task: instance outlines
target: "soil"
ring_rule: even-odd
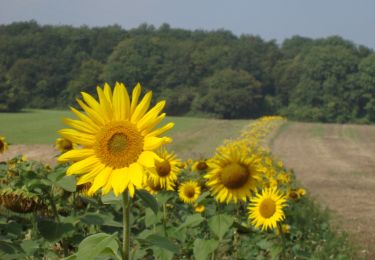
[[[7,150],[4,154],[0,154],[0,161],[3,161],[14,157],[18,155],[24,155],[29,160],[37,160],[45,164],[52,166],[56,165],[56,158],[59,154],[59,152],[51,145],[42,144],[24,145],[19,144],[15,144],[10,146],[9,145],[9,150]]]
[[[337,220],[335,224],[342,225],[344,230],[348,230],[360,248],[361,255],[369,259],[375,259],[375,138],[375,126],[327,124],[314,124],[289,122],[281,131],[273,141],[272,150],[277,157],[284,161],[287,167],[293,169],[299,182],[308,189],[311,195],[334,212]]]

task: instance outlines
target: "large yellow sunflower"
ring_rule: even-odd
[[[5,138],[2,136],[0,136],[0,154],[4,152],[8,149],[8,145],[5,141]]]
[[[173,127],[173,123],[169,123],[159,129],[153,129],[165,118],[165,113],[160,114],[165,105],[165,101],[161,101],[148,111],[151,102],[152,92],[146,93],[142,100],[138,103],[142,87],[138,84],[133,90],[131,101],[124,85],[116,83],[113,93],[109,85],[105,84],[104,88],[97,87],[98,101],[89,94],[82,92],[83,101],[79,99],[76,100],[85,113],[81,112],[71,107],[72,111],[80,120],[65,119],[65,123],[74,129],[63,129],[59,131],[60,135],[74,143],[78,144],[78,148],[69,151],[57,158],[61,162],[74,161],[67,171],[67,175],[75,174],[79,176],[77,184],[92,183],[89,193],[93,193],[102,188],[103,195],[113,189],[116,196],[127,189],[132,197],[136,188],[142,188],[142,183],[146,173],[146,169],[154,166],[154,160],[159,158],[153,151],[162,145],[170,142],[171,138],[159,136]]]
[[[263,169],[260,163],[261,158],[255,155],[250,155],[245,151],[233,145],[230,145],[225,148],[221,148],[219,152],[208,162],[209,168],[207,173],[204,178],[208,179],[207,185],[213,194],[219,202],[228,202],[233,201],[235,204],[239,200],[247,201],[245,199],[251,195],[251,191],[255,191],[260,180]]]
[[[257,193],[255,197],[252,198],[248,207],[249,213],[249,217],[251,220],[251,222],[254,226],[263,230],[271,229],[275,229],[277,226],[277,222],[282,221],[285,217],[283,209],[286,205],[286,200],[285,196],[280,193],[276,188],[265,188],[261,193]]]
[[[159,186],[163,189],[170,190],[174,190],[175,182],[177,180],[177,176],[181,170],[178,166],[180,162],[174,153],[169,153],[165,148],[158,150],[157,154],[162,160],[155,160],[155,166],[149,169],[149,181],[153,182],[153,186]]]
[[[178,190],[179,196],[182,201],[187,204],[192,204],[197,200],[201,193],[201,189],[199,185],[196,181],[188,181],[181,184]]]

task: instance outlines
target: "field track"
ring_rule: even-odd
[[[298,181],[309,190],[312,196],[336,213],[337,224],[343,225],[344,229],[348,230],[359,243],[359,250],[370,259],[375,259],[375,138],[375,126],[356,125],[323,124],[301,123],[289,122],[280,129],[271,146],[274,154],[284,162],[286,166],[294,170]]]

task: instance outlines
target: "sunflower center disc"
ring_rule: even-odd
[[[196,168],[199,170],[203,170],[207,169],[207,165],[206,162],[200,162],[198,163]]]
[[[139,132],[135,125],[127,121],[119,121],[115,122],[111,122],[104,126],[98,134],[96,138],[97,139],[94,148],[96,155],[101,161],[105,166],[110,167],[116,169],[120,168],[127,167],[131,164],[137,161],[139,156],[143,151],[144,138]]]
[[[184,192],[186,196],[186,197],[191,198],[193,198],[195,194],[195,188],[191,186],[186,186]]]
[[[120,153],[126,150],[126,149],[128,145],[128,140],[126,135],[121,133],[116,133],[118,134],[114,134],[110,139],[108,143],[108,150],[114,154]]]
[[[275,202],[271,199],[268,198],[263,201],[260,206],[260,214],[265,218],[269,218],[273,216],[276,210],[276,206]]]
[[[231,163],[223,168],[221,172],[221,181],[225,187],[226,187],[230,189],[234,189],[242,187],[247,181],[250,175],[248,169],[242,165],[237,163]]]
[[[163,160],[162,162],[155,161],[155,165],[156,167],[157,173],[160,177],[164,177],[170,174],[171,168],[170,164],[167,160]]]

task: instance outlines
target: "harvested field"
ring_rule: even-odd
[[[361,252],[370,259],[375,259],[375,212],[375,126],[301,123],[290,122],[283,126],[277,136],[272,143],[272,150],[275,155],[285,162],[287,167],[294,169],[297,179],[314,197],[336,213],[337,224],[342,224],[344,229],[348,230],[359,243]]]

